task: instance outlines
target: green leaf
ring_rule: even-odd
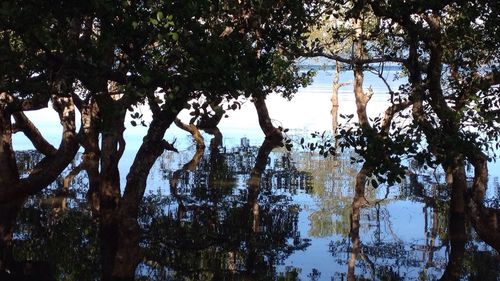
[[[156,15],[158,21],[161,21],[164,17],[164,15],[162,11],[158,11]]]
[[[150,22],[154,25],[157,25],[158,24],[158,20],[153,18],[150,18]]]

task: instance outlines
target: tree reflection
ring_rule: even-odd
[[[12,203],[0,205],[1,230],[11,230],[9,239],[3,240],[1,252],[3,257],[0,280],[97,280],[100,275],[99,252],[99,243],[97,237],[97,227],[85,200],[85,192],[87,185],[85,178],[79,177],[74,181],[73,189],[69,191],[64,190],[63,178],[61,176],[51,187],[35,197]],[[17,154],[22,169],[30,169],[40,156],[36,151],[27,151]]]
[[[390,233],[390,220],[383,206],[379,204],[366,205],[359,192],[355,192],[352,202],[351,225],[348,239],[330,242],[330,251],[339,263],[347,265],[347,274],[338,272],[333,275],[350,280],[403,280],[417,278],[424,280],[499,280],[500,274],[498,267],[498,256],[490,250],[475,236],[470,224],[467,206],[468,198],[465,188],[447,189],[445,185],[419,181],[426,178],[412,174],[408,177],[407,182],[400,186],[399,200],[406,198],[423,204],[424,224],[425,239],[423,244],[418,241],[407,241],[396,238],[388,239],[383,237]],[[380,230],[380,220],[385,220],[385,233],[381,239]],[[499,237],[494,228],[489,228],[491,237]],[[419,272],[419,275],[411,275],[411,272]],[[492,221],[490,216],[483,219]],[[451,193],[447,194],[448,189]],[[490,246],[494,247],[493,242]]]
[[[498,257],[479,237],[494,247],[498,237],[494,222],[496,209],[493,203],[474,204],[475,209],[470,208],[472,195],[464,189],[449,189],[422,175],[410,174],[399,190],[382,200],[376,199],[384,194],[358,184],[364,178],[355,175],[355,167],[340,158],[333,159],[322,167],[320,161],[306,155],[272,151],[276,146],[266,140],[261,147],[253,147],[246,144],[229,149],[217,145],[206,150],[199,146],[190,159],[175,169],[159,165],[166,177],[166,188],[145,197],[140,210],[138,233],[141,262],[136,271],[138,280],[296,280],[300,278],[314,280],[331,277],[346,280],[404,280],[417,278],[421,280],[497,280],[500,276]],[[92,204],[87,201],[88,180],[83,173],[74,177],[72,185],[68,190],[62,177],[49,189],[39,196],[9,205],[1,205],[0,215],[2,238],[2,280],[12,280],[13,276],[51,280],[96,280],[100,279],[102,240],[97,236],[98,222],[92,215]],[[292,254],[308,249],[311,242],[299,227],[299,212],[308,211],[311,228],[308,233],[312,238],[339,235],[340,239],[334,238],[328,249],[343,270],[314,269],[308,275],[299,267],[294,267]],[[413,241],[403,237],[397,231],[406,226],[394,220],[390,207],[396,201],[421,206],[423,217],[423,239]],[[303,210],[297,198],[308,194],[318,198],[314,210]],[[36,161],[36,155],[24,154],[23,168],[29,169],[31,160]],[[338,173],[326,173],[334,164]]]
[[[273,187],[265,184],[266,178],[279,177],[272,173],[283,174],[275,170],[266,170],[269,160],[269,156],[274,146],[272,142],[265,141],[258,151],[252,147],[243,146],[224,152],[225,149],[216,150],[212,148],[208,157],[199,158],[199,151],[189,163],[199,162],[198,168],[194,170],[187,164],[172,174],[175,180],[170,181],[172,196],[163,199],[156,195],[149,196],[140,220],[144,228],[145,261],[140,267],[139,274],[153,279],[216,280],[228,279],[241,280],[268,280],[276,278],[278,274],[276,266],[292,253],[308,246],[308,240],[301,238],[298,229],[298,206],[290,203],[290,199],[285,196],[277,196],[263,190]],[[236,178],[247,179],[247,189],[237,188]],[[190,177],[188,170],[195,176]],[[249,179],[247,172],[251,169]],[[214,163],[222,164],[214,167]]]

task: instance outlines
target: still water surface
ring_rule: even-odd
[[[465,234],[464,245],[457,247],[455,229],[449,225],[449,207],[451,199],[441,174],[415,170],[398,186],[367,187],[365,194],[366,201],[358,208],[352,203],[364,199],[354,193],[354,183],[359,166],[351,163],[349,153],[327,158],[295,149],[290,153],[282,149],[276,149],[259,160],[257,156],[263,137],[257,126],[257,118],[251,107],[244,104],[243,108],[221,123],[220,128],[224,136],[224,145],[216,149],[196,150],[188,135],[173,128],[165,138],[178,138],[181,153],[165,152],[154,166],[148,180],[148,190],[141,208],[140,221],[142,236],[141,243],[145,256],[136,273],[139,280],[347,280],[348,274],[360,280],[437,280],[448,270],[458,270],[462,280],[500,280],[500,260],[497,252],[480,239],[464,213]],[[14,253],[19,260],[35,260],[47,262],[60,280],[99,280],[99,244],[96,224],[84,199],[87,186],[87,179],[81,174],[73,180],[68,197],[58,196],[59,181],[43,194],[28,201],[23,209],[16,228]],[[328,130],[330,125],[329,109],[330,73],[322,71],[311,87],[301,90],[292,102],[285,104],[277,96],[268,99],[271,116],[279,116],[280,124],[298,136],[314,130]],[[127,128],[127,148],[121,167],[123,179],[141,139],[141,128]],[[500,188],[497,170],[494,163],[490,168],[489,188],[487,194],[487,207],[500,207]],[[376,94],[368,110],[373,117],[385,107],[387,97],[376,83]],[[341,94],[341,112],[350,113],[354,107],[350,89],[346,88]],[[266,164],[259,178],[250,173],[261,161]],[[30,148],[21,137],[16,142],[17,147]],[[35,156],[28,152],[20,152],[28,162]],[[298,114],[304,107],[311,108],[306,115]],[[52,142],[58,142],[55,132]]]

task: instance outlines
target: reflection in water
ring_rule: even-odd
[[[166,177],[154,181],[161,189],[145,196],[139,215],[141,262],[135,274],[141,280],[436,280],[499,280],[500,274],[498,254],[477,237],[483,237],[495,247],[494,209],[495,204],[480,206],[475,210],[490,215],[470,221],[464,188],[453,192],[423,175],[410,174],[400,188],[376,190],[356,183],[359,167],[349,164],[349,155],[323,159],[308,153],[287,153],[266,142],[260,147],[252,147],[244,140],[240,147],[226,148],[215,145],[205,149],[200,147],[177,167],[159,162],[155,169]],[[100,280],[102,242],[97,234],[99,220],[92,216],[92,205],[87,202],[88,179],[81,174],[75,177],[68,191],[62,179],[42,195],[9,205],[0,205],[1,239],[0,280],[11,280],[16,274],[29,280],[69,280]],[[179,154],[167,153],[164,157],[176,158]],[[29,169],[31,156],[23,165]]]
[[[174,181],[169,181],[176,191],[172,193],[175,200],[164,200],[161,205],[149,206],[141,221],[150,223],[145,230],[146,260],[139,269],[140,274],[159,280],[171,279],[212,280],[232,279],[239,280],[272,280],[277,274],[276,265],[290,255],[293,251],[307,247],[307,240],[301,238],[297,228],[298,207],[289,203],[289,198],[267,194],[261,190],[260,178],[263,173],[273,146],[265,142],[257,152],[255,158],[255,148],[243,146],[226,153],[212,150],[206,157],[200,158],[197,152],[191,161],[199,162],[198,169],[193,171],[195,178],[185,174],[180,181],[180,175],[188,170],[189,164],[173,173]],[[236,185],[236,178],[246,178],[246,188]],[[222,163],[216,171],[214,166],[205,163]],[[226,162],[223,158],[232,158],[233,162]],[[249,179],[248,170],[252,165]]]

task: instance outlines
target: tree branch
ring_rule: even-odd
[[[387,56],[374,58],[362,58],[358,59],[346,58],[338,55],[327,53],[320,51],[313,51],[309,52],[305,52],[300,55],[303,57],[311,58],[318,57],[323,57],[332,60],[334,60],[351,65],[355,63],[364,64],[376,63],[387,62],[393,62],[405,64],[407,61],[407,59]]]
[[[16,129],[17,129],[23,132],[25,136],[29,139],[37,150],[46,156],[53,155],[57,152],[56,148],[55,148],[47,141],[36,127],[28,118],[23,112],[14,112],[13,116],[16,122]]]

